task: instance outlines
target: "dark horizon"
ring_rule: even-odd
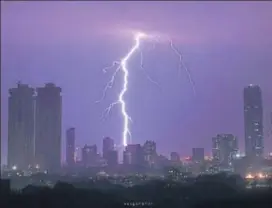
[[[178,59],[166,43],[159,44],[151,52],[152,44],[147,43],[144,49],[144,67],[155,80],[159,82],[162,90],[148,80],[141,69],[139,52],[131,59],[128,91],[126,97],[129,112],[133,120],[131,126],[133,143],[143,144],[145,140],[154,140],[157,144],[158,152],[168,156],[173,150],[183,156],[191,156],[193,147],[204,147],[206,155],[211,152],[212,138],[221,133],[229,133],[238,137],[239,147],[244,152],[244,132],[243,89],[250,84],[261,85],[264,114],[264,139],[265,153],[272,151],[272,136],[267,134],[272,128],[271,118],[272,106],[271,83],[272,71],[272,21],[272,2],[212,2],[208,3],[196,2],[53,2],[1,2],[1,57],[2,61],[1,114],[2,161],[6,163],[7,149],[7,133],[8,89],[15,87],[18,80],[35,88],[43,87],[45,83],[52,82],[62,89],[62,150],[63,161],[65,154],[65,133],[68,128],[76,127],[76,146],[80,146],[97,144],[100,153],[102,150],[102,139],[107,136],[113,138],[117,144],[121,142],[122,122],[119,113],[119,106],[114,109],[105,121],[100,119],[104,109],[115,100],[120,89],[120,76],[116,81],[113,87],[108,93],[104,101],[99,104],[94,102],[102,96],[103,90],[113,71],[103,74],[102,69],[125,55],[132,45],[132,37],[123,31],[137,30],[160,33],[171,37],[176,45],[183,53],[185,63],[192,74],[196,89],[195,96],[184,69],[178,76]]]

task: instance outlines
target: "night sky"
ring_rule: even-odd
[[[142,143],[146,140],[156,140],[159,153],[167,155],[172,151],[178,151],[182,156],[191,155],[192,147],[204,147],[207,154],[211,152],[211,138],[219,133],[232,133],[238,137],[241,149],[244,150],[243,99],[243,87],[251,83],[260,85],[263,91],[265,128],[265,151],[272,151],[272,137],[267,136],[271,125],[269,121],[269,113],[272,109],[272,2],[189,2],[84,2],[1,2],[1,65],[2,69],[1,92],[1,132],[4,161],[6,162],[8,93],[8,88],[15,87],[18,80],[33,87],[41,87],[47,82],[53,82],[62,88],[63,104],[63,147],[65,143],[65,130],[70,127],[76,127],[77,146],[96,143],[101,150],[103,136],[113,137],[117,144],[121,143],[122,133],[122,119],[120,115],[120,107],[116,107],[104,121],[100,119],[104,109],[112,102],[116,100],[122,84],[122,77],[118,76],[112,89],[108,92],[104,101],[98,104],[94,102],[102,96],[103,89],[114,71],[104,74],[101,69],[124,56],[133,44],[133,37],[129,31],[141,30],[150,33],[158,33],[172,38],[176,45],[183,53],[184,61],[191,72],[196,88],[196,94],[194,94],[186,73],[178,70],[178,59],[167,43],[159,43],[153,51],[151,43],[143,43],[144,66],[152,78],[160,83],[161,90],[147,79],[140,67],[140,53],[135,54],[129,63],[130,69],[128,91],[125,98],[128,106],[128,111],[133,120],[131,127],[133,143]]]

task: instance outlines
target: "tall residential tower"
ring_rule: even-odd
[[[157,160],[156,143],[153,141],[146,141],[143,146],[144,160],[145,164],[149,167],[151,167],[155,166],[156,160]]]
[[[232,166],[232,162],[234,158],[237,154],[238,150],[238,143],[237,139],[234,135],[230,134],[218,134],[216,137],[212,138],[212,149],[213,161],[215,164],[225,168],[228,167]]]
[[[69,128],[66,132],[66,162],[68,167],[73,167],[75,164],[75,128]]]
[[[245,150],[246,156],[253,157],[259,156],[263,156],[264,145],[263,144],[263,113],[262,96],[261,89],[259,86],[255,85],[251,85],[245,88],[244,89],[244,114],[245,136]]]
[[[17,88],[13,88],[9,90],[8,109],[8,166],[11,168],[17,168],[21,170],[24,170],[33,165],[34,155],[34,89],[25,84],[18,83]]]
[[[61,134],[62,118],[61,120],[62,112],[62,105],[61,88],[57,87],[51,83],[46,83],[45,87],[37,88],[36,107],[36,114],[35,116],[36,120],[35,135],[36,139],[35,144],[35,158],[36,162],[42,170],[58,171],[61,166]]]
[[[113,139],[109,137],[105,137],[103,140],[103,151],[102,155],[103,153],[103,158],[106,160],[108,165],[111,166],[116,166],[118,163],[118,153],[114,148],[114,141]]]
[[[104,159],[108,159],[108,153],[114,150],[114,140],[109,137],[105,137],[103,140],[103,145],[102,149],[103,148],[102,152],[103,156]]]

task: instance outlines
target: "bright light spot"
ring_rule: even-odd
[[[17,166],[13,165],[15,166],[12,166],[12,170],[17,170]]]
[[[35,168],[38,169],[40,168],[39,164],[36,164]]]
[[[247,174],[246,177],[246,179],[253,179],[255,177],[251,174]]]
[[[260,178],[265,178],[265,175],[263,173],[259,173],[258,176]]]

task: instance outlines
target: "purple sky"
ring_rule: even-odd
[[[132,130],[133,143],[143,143],[146,139],[156,140],[159,152],[169,155],[170,151],[176,151],[183,155],[191,155],[191,147],[205,147],[207,154],[211,149],[211,138],[218,133],[232,133],[237,136],[242,150],[244,149],[243,106],[242,93],[243,87],[251,83],[260,84],[263,91],[265,126],[265,151],[272,150],[272,138],[267,136],[269,128],[269,113],[272,109],[272,2],[189,2],[47,2],[28,2],[1,2],[1,53],[2,57],[1,116],[1,134],[3,144],[4,160],[6,160],[7,128],[7,106],[8,88],[16,86],[18,80],[36,87],[41,86],[46,82],[54,82],[63,89],[63,144],[65,144],[65,129],[72,126],[76,128],[77,146],[96,143],[100,149],[103,136],[112,136],[117,143],[121,143],[122,123],[118,107],[116,107],[105,121],[99,120],[104,108],[115,99],[121,88],[121,77],[118,77],[114,86],[108,93],[105,100],[99,104],[94,104],[101,96],[104,87],[113,71],[103,75],[101,69],[125,55],[132,43],[132,36],[125,31],[138,30],[159,33],[171,37],[183,53],[185,63],[192,73],[196,88],[195,97],[184,69],[178,77],[178,60],[167,43],[158,44],[155,50],[144,49],[144,60],[145,68],[153,78],[159,82],[163,90],[161,91],[146,78],[140,68],[140,57],[138,52],[131,60],[128,92],[126,96],[129,113],[133,119]],[[145,48],[152,47],[151,43],[146,43]]]

